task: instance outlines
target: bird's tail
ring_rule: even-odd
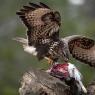
[[[24,38],[18,37],[12,39],[15,40],[21,43],[23,47],[24,51],[35,56],[37,55],[37,52],[35,47],[33,46],[29,46],[28,44],[28,40]]]
[[[28,40],[24,38],[19,37],[16,37],[12,39],[14,40],[23,44],[23,45],[27,45],[28,44]]]

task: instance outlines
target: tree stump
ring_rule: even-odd
[[[32,94],[39,95],[70,95],[70,90],[69,85],[68,87],[65,83],[54,77],[53,77],[44,71],[40,70],[32,69],[30,71],[25,73],[23,76],[22,80],[21,81],[21,88],[20,86],[19,91],[20,95],[34,95]]]
[[[21,87],[19,89],[19,94],[22,95],[72,95],[71,93],[72,89],[71,91],[72,87],[71,89],[68,85],[66,85],[64,81],[62,81],[59,79],[52,76],[46,72],[42,70],[34,69],[32,67],[32,69],[25,73],[22,78],[21,81]],[[94,81],[88,84],[87,91],[88,91],[87,95],[95,95],[95,79]],[[85,94],[80,94],[83,95]]]
[[[88,92],[88,95],[95,95],[95,80],[89,83],[87,88]]]

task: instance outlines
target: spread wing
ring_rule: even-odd
[[[36,19],[35,21],[35,17],[36,18],[40,15],[42,14],[39,12],[42,10],[46,9],[45,10],[51,9],[48,7],[48,6],[40,2],[39,5],[32,3],[28,3],[31,5],[29,6],[23,6],[23,8],[18,12],[15,14],[19,15],[19,16],[22,20],[24,23],[28,28],[29,29],[34,28],[32,27],[37,25],[35,24],[39,25],[37,24],[42,24],[40,21],[40,19]],[[40,11],[39,10],[37,9],[40,9]],[[43,12],[45,11],[41,11]]]
[[[46,26],[45,28],[44,24],[41,19],[41,16],[50,11],[50,8],[46,5],[40,2],[39,5],[32,3],[28,3],[31,5],[29,6],[23,6],[23,10],[22,8],[18,13],[17,11],[17,15],[19,15],[19,16],[25,25],[25,27],[26,25],[28,29],[27,33],[28,39],[28,44],[31,45],[34,43],[34,44],[37,43],[41,43],[42,45],[42,40],[47,36],[43,34],[46,34],[42,32],[45,32]],[[46,31],[48,31],[47,29]]]
[[[53,39],[57,39],[59,36],[59,25],[58,25],[54,22],[52,22],[47,24],[41,19],[45,18],[45,15],[47,20],[48,18],[48,16],[52,14],[53,12],[53,10],[52,10],[46,5],[40,2],[38,5],[33,3],[28,3],[31,5],[29,6],[23,6],[23,9],[22,9],[18,12],[17,13],[22,20],[25,25],[26,25],[28,29],[27,33],[28,39],[28,43],[29,45],[38,44],[43,44],[48,42],[49,40],[50,42],[50,37]],[[51,14],[49,14],[50,12]],[[48,23],[48,20],[47,21]]]
[[[90,65],[91,66],[95,67],[95,41],[86,37],[75,35],[73,36],[67,37],[63,39],[67,44],[70,54],[75,58],[80,61]]]

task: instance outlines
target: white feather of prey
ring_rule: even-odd
[[[21,43],[22,43],[24,50],[24,51],[33,55],[36,56],[37,54],[36,48],[33,46],[29,46],[28,43],[28,39],[23,38],[19,37],[15,37],[17,38],[12,39],[17,41]]]
[[[69,64],[68,69],[68,71],[70,75],[70,77],[74,78],[77,82],[77,86],[79,87],[79,90],[81,90],[85,93],[87,93],[87,91],[82,82],[82,75],[81,74],[74,64],[68,63]]]

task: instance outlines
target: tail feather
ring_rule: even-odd
[[[28,44],[28,40],[24,38],[18,37],[12,39],[15,40],[21,43],[22,43],[22,44],[24,51],[33,55],[36,56],[37,54],[36,48],[33,46],[29,46]]]
[[[19,37],[16,37],[12,39],[14,40],[23,44],[23,45],[27,45],[28,44],[28,40],[24,38]]]

